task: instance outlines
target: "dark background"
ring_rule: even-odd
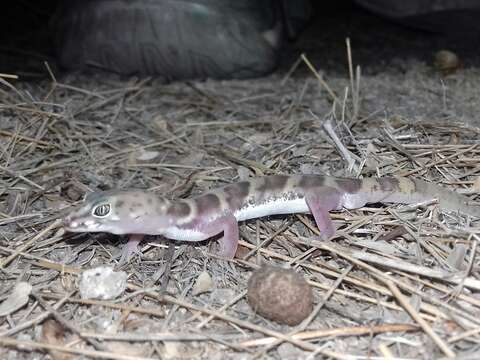
[[[310,59],[323,68],[330,71],[344,71],[345,55],[345,38],[350,37],[356,64],[362,65],[371,74],[387,66],[395,66],[395,58],[414,58],[422,61],[431,62],[434,52],[441,49],[446,49],[457,52],[465,66],[478,66],[480,62],[479,52],[480,46],[480,21],[476,21],[480,13],[472,11],[438,13],[434,15],[405,19],[388,19],[372,13],[360,7],[351,1],[314,1],[314,15],[307,28],[296,41],[288,43],[283,54],[281,68],[286,69],[301,52],[307,53]],[[0,18],[0,72],[16,74],[24,78],[43,77],[48,75],[43,62],[47,61],[57,74],[62,71],[55,65],[55,56],[49,24],[59,1],[55,0],[41,1],[7,1],[3,3]]]

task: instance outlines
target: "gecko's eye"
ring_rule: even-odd
[[[107,216],[110,212],[111,211],[111,207],[110,204],[100,204],[100,205],[95,206],[92,212],[93,216],[99,217],[103,217]]]

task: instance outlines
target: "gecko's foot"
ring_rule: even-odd
[[[114,259],[120,258],[119,259],[118,266],[122,266],[128,263],[134,255],[142,256],[142,253],[138,247],[139,241],[135,241],[129,240],[125,246],[123,247],[121,251],[114,255]]]
[[[213,250],[212,253],[217,256],[217,257],[227,259],[225,260],[230,260],[234,258],[237,250],[238,244],[237,242],[231,242],[225,241],[223,238],[218,241],[218,244],[213,246]]]
[[[327,234],[321,233],[320,235],[316,235],[311,238],[314,240],[321,241],[325,241],[329,240],[332,236]]]
[[[131,259],[136,255],[140,256],[142,255],[141,251],[137,248],[132,251],[128,249],[128,245],[125,245],[123,249],[116,254],[115,254],[113,258],[115,259],[119,259],[118,262],[117,266],[122,266],[130,262]]]
[[[306,240],[307,246],[311,246],[313,241],[324,242],[330,239],[331,237],[332,236],[327,236],[327,234],[319,234],[321,235],[310,236],[312,237],[307,237]]]

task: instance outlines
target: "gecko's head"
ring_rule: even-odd
[[[67,231],[76,232],[107,232],[115,234],[119,234],[160,232],[161,228],[167,225],[162,223],[168,221],[166,217],[161,215],[166,213],[169,201],[146,192],[132,190],[134,191],[117,191],[95,192],[88,195],[83,203],[71,211],[64,219],[64,226]],[[155,223],[152,223],[152,219],[155,219]]]

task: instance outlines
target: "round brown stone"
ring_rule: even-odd
[[[268,319],[281,324],[293,325],[297,325],[310,314],[313,308],[313,294],[311,288],[303,277],[291,269],[285,269],[268,266],[264,266],[258,270],[254,271],[248,282],[247,300],[249,304],[256,313]]]

